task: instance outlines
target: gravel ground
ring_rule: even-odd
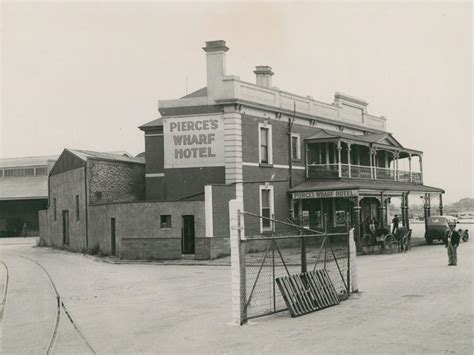
[[[48,280],[37,265],[19,255],[30,257],[44,265],[51,275],[71,316],[98,353],[317,353],[448,353],[471,354],[474,347],[473,272],[473,241],[461,244],[458,253],[459,262],[457,267],[447,266],[446,249],[441,245],[415,247],[407,254],[358,256],[357,262],[360,293],[337,306],[294,319],[286,312],[254,320],[241,327],[229,325],[231,312],[230,268],[226,266],[182,265],[158,265],[147,263],[120,264],[106,263],[82,255],[34,247],[34,238],[0,240],[0,260],[5,261],[9,269],[9,288],[2,321],[3,335],[3,353],[43,353],[54,327],[56,299]],[[62,312],[55,353],[84,353],[86,349]],[[5,269],[0,265],[0,285],[2,294],[5,281]]]

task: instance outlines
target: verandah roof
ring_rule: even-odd
[[[328,180],[308,181],[296,186],[289,190],[289,192],[321,191],[323,191],[353,189],[362,190],[385,191],[401,191],[405,192],[407,191],[425,193],[444,193],[445,191],[439,188],[423,185],[408,183],[390,181],[372,180],[342,179],[334,180]]]

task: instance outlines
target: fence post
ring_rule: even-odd
[[[354,293],[358,293],[358,281],[357,277],[356,258],[356,247],[354,235],[354,227],[349,232],[349,249],[348,282],[350,292]]]
[[[242,325],[246,319],[245,308],[246,296],[245,264],[245,242],[242,243],[243,218],[241,214],[242,203],[238,200],[231,200],[229,203],[229,215],[231,258],[231,273],[232,295],[232,323],[236,325]]]

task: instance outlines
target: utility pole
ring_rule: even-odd
[[[294,101],[294,108],[293,117],[289,117],[288,120],[288,162],[289,168],[288,179],[289,187],[291,190],[292,186],[292,127],[295,119],[296,113],[296,104]]]

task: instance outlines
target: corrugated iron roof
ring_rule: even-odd
[[[289,190],[291,192],[314,191],[340,190],[345,189],[352,189],[375,190],[379,191],[383,190],[392,191],[403,191],[426,192],[431,192],[444,193],[444,190],[434,187],[409,183],[397,182],[378,180],[343,179],[327,179],[329,180],[307,181]]]
[[[135,163],[144,164],[146,160],[142,157],[136,157],[118,154],[101,152],[91,151],[85,150],[71,149],[67,148],[68,152],[69,151],[81,159],[85,161],[90,158],[101,160],[116,161],[122,162]]]
[[[0,159],[0,168],[20,167],[37,166],[46,166],[48,163],[48,161],[56,161],[59,155],[52,155],[50,156],[42,156],[26,157],[10,158],[6,158]]]
[[[141,129],[143,128],[158,127],[162,127],[163,125],[163,119],[161,118],[157,118],[159,119],[156,119],[140,126],[137,128]]]
[[[203,88],[197,90],[193,92],[182,97],[180,98],[182,99],[189,98],[202,97],[206,97],[207,95],[207,87],[203,87]]]

